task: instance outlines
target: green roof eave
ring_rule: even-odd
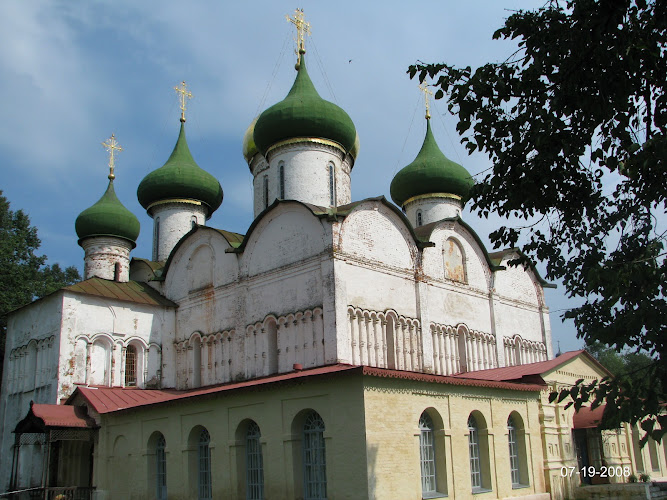
[[[380,202],[397,214],[408,229],[417,247],[421,249],[434,246],[435,244],[427,240],[420,238],[415,232],[406,216],[400,209],[390,202],[383,196],[368,198],[337,207],[329,208],[310,204],[295,200],[281,200],[277,199],[257,216],[249,228],[242,243],[238,247],[226,250],[226,252],[241,253],[244,251],[250,236],[263,218],[276,207],[281,204],[288,203],[295,203],[303,206],[309,210],[314,216],[321,219],[325,218],[330,221],[341,221],[351,213],[356,207],[365,202]]]
[[[517,253],[520,257],[523,262],[527,263],[529,268],[535,276],[537,280],[543,288],[547,288],[556,289],[557,285],[549,282],[542,278],[535,265],[531,259],[518,247],[513,247],[511,248],[505,249],[495,252],[491,254],[491,258],[496,259],[500,262],[508,254],[513,253]]]
[[[157,280],[164,281],[176,251],[182,246],[189,236],[200,230],[211,230],[222,236],[233,249],[239,246],[243,240],[244,235],[224,230],[201,225],[196,225],[187,233],[182,237],[174,247],[165,263],[161,273]]]
[[[507,268],[501,265],[492,258],[481,239],[471,226],[464,221],[460,216],[446,218],[418,227],[417,231],[422,238],[429,239],[434,228],[441,222],[451,222],[459,224],[470,233],[477,244],[482,251],[486,261],[491,271],[503,270]]]

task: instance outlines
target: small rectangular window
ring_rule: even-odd
[[[264,176],[263,179],[263,198],[264,206],[265,210],[268,207],[269,199],[268,176]]]

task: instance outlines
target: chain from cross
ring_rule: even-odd
[[[296,53],[299,54],[301,50],[305,52],[305,35],[311,35],[310,24],[304,20],[304,13],[302,8],[296,10],[293,18],[286,14],[286,20],[294,24],[297,30],[297,37],[295,41],[297,45]]]
[[[114,134],[112,133],[111,137],[105,142],[101,143],[106,150],[109,154],[109,166],[110,172],[108,178],[111,180],[115,179],[114,169],[115,167],[115,156],[116,152],[122,152],[123,150],[119,143],[117,142]]]
[[[191,99],[193,95],[190,91],[187,90],[185,81],[181,81],[181,87],[174,87],[174,89],[179,95],[181,114],[181,121],[185,123],[186,99]]]
[[[425,103],[426,115],[426,119],[430,119],[431,118],[429,96],[433,96],[433,91],[429,90],[428,86],[425,82],[419,85],[419,89],[424,93]]]

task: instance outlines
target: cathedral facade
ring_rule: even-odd
[[[0,413],[4,423],[0,444],[0,491],[43,490],[86,498],[409,499],[432,498],[566,498],[581,479],[563,472],[563,467],[612,466],[631,472],[667,470],[663,447],[639,451],[629,430],[609,435],[577,423],[574,411],[548,402],[549,390],[608,373],[583,351],[554,358],[544,287],[549,286],[533,268],[507,264],[520,256],[518,248],[489,254],[472,227],[460,217],[473,183],[469,173],[441,153],[428,123],[424,144],[413,162],[396,175],[390,188],[394,204],[382,197],[351,201],[351,174],[359,149],[359,138],[348,113],[319,96],[306,69],[305,51],[301,44],[295,81],[286,98],[263,112],[251,125],[243,141],[243,154],[253,176],[255,219],[244,235],[206,226],[206,221],[224,200],[218,179],[198,166],[187,145],[184,113],[174,150],[165,165],[148,174],[138,187],[137,197],[153,221],[153,253],[150,259],[132,256],[140,224],[115,196],[113,168],[103,197],[78,217],[75,227],[84,253],[84,279],[10,314]]]

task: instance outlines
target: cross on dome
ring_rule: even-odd
[[[433,92],[429,90],[428,86],[424,81],[423,83],[419,85],[419,89],[424,93],[425,103],[426,114],[425,117],[427,120],[431,118],[430,111],[430,105],[429,96],[433,96]]]
[[[180,87],[174,87],[174,89],[179,95],[181,114],[181,119],[180,117],[181,122],[185,122],[186,99],[191,99],[193,95],[190,91],[187,90],[186,83],[185,81],[182,81]]]
[[[114,134],[112,133],[111,137],[107,141],[101,143],[109,154],[109,161],[108,165],[110,170],[108,177],[111,180],[115,179],[114,169],[115,167],[115,156],[116,152],[122,152],[123,150],[119,143],[117,142]]]
[[[295,11],[294,17],[289,17],[289,15],[286,15],[286,20],[294,24],[297,30],[297,36],[295,40],[297,44],[296,54],[305,53],[305,35],[311,35],[310,24],[304,20],[304,13],[303,8],[299,9],[297,8]]]

